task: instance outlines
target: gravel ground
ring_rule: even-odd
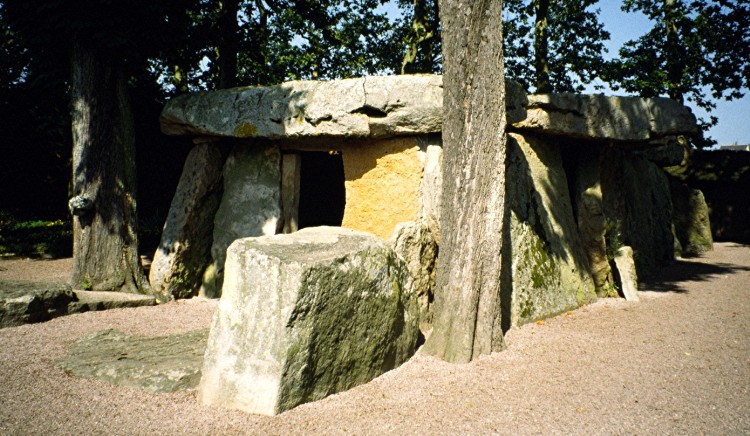
[[[274,417],[256,416],[198,405],[195,393],[153,394],[130,388],[112,386],[96,380],[73,378],[52,366],[74,340],[84,334],[112,327],[137,335],[158,335],[183,332],[208,326],[217,302],[197,299],[152,307],[94,312],[58,318],[46,323],[0,330],[0,434],[496,434],[750,434],[750,247],[721,242],[704,258],[682,260],[661,271],[659,279],[642,285],[639,304],[609,298],[549,320],[511,330],[507,335],[508,349],[463,365],[453,365],[419,354],[401,367],[365,385]],[[67,264],[27,261],[35,275],[47,274],[47,268]],[[17,274],[9,261],[0,261],[0,277]]]

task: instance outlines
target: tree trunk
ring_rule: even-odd
[[[432,72],[431,57],[431,48],[430,44],[432,39],[436,37],[436,26],[432,25],[428,21],[428,17],[427,0],[413,0],[414,10],[414,16],[412,22],[412,31],[407,37],[407,49],[402,61],[401,74],[427,73]],[[420,48],[424,51],[424,60],[421,64],[417,64],[417,58]],[[437,8],[437,5],[432,6]]]
[[[444,104],[443,139],[444,157],[441,223],[441,242],[436,283],[436,295],[433,331],[424,347],[426,352],[452,362],[467,362],[478,356],[505,348],[501,320],[501,256],[505,218],[505,117],[501,14],[502,2],[497,0],[441,0],[440,5],[443,38],[444,78]]]
[[[99,291],[117,291],[133,293],[151,293],[138,256],[136,204],[136,176],[133,122],[126,86],[126,77],[120,60],[107,56],[77,41],[73,45],[71,87],[73,150],[73,192],[75,196],[70,203],[73,214],[74,238],[72,284],[73,288]]]
[[[682,51],[680,44],[676,21],[677,19],[676,0],[665,0],[664,5],[664,20],[666,35],[666,58],[667,80],[668,94],[670,98],[677,101],[682,104],[684,101],[682,83],[682,79],[684,67]]]
[[[237,85],[238,62],[239,38],[239,30],[237,16],[239,9],[239,5],[237,0],[225,0],[220,3],[220,10],[219,23],[220,41],[218,49],[219,59],[219,70],[218,89],[225,89],[233,87]]]
[[[549,9],[549,0],[534,0],[534,6],[536,14],[535,25],[535,38],[534,42],[535,56],[534,62],[536,77],[536,94],[546,94],[552,92],[549,73],[548,52],[548,31]]]

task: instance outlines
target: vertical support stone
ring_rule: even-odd
[[[345,145],[342,152],[345,176],[346,196],[346,203],[342,226],[353,229],[372,233],[384,240],[391,238],[397,223],[417,220],[419,213],[419,193],[422,180],[423,165],[419,157],[419,145],[416,137],[396,138],[375,140],[371,143],[356,145]]]
[[[213,221],[221,199],[223,166],[227,155],[218,144],[204,143],[194,146],[187,158],[164,227],[160,244],[154,255],[149,277],[152,288],[158,294],[166,298],[185,298],[195,296],[200,288],[203,272],[211,260],[211,249],[213,238]]]
[[[273,145],[268,146],[237,144],[227,159],[223,170],[224,189],[223,196],[214,220],[213,244],[211,250],[212,262],[206,269],[199,295],[209,298],[221,297],[221,291],[226,250],[233,241],[240,238],[272,235],[276,234],[281,216],[281,154],[279,148]]]
[[[282,233],[292,233],[298,231],[301,170],[301,155],[294,153],[287,153],[282,155],[281,184],[282,217],[283,223]]]

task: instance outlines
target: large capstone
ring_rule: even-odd
[[[242,138],[268,138],[272,139],[326,137],[389,137],[442,132],[443,99],[442,75],[420,75],[374,76],[332,81],[293,81],[266,87],[243,87],[179,96],[169,101],[161,115],[161,129],[167,135],[203,135]],[[507,81],[506,103],[509,123],[525,119],[527,99],[523,89],[518,83]]]
[[[528,96],[527,118],[512,125],[516,128],[555,136],[626,141],[643,141],[673,135],[691,135],[699,132],[695,117],[688,108],[670,99],[658,98],[620,97],[598,95],[586,95],[564,93],[533,95]]]
[[[155,252],[149,275],[150,284],[154,291],[165,297],[184,298],[196,295],[200,287],[204,270],[211,261],[211,248],[213,240],[213,221],[221,199],[222,187],[222,172],[226,155],[217,144],[206,143],[196,145],[187,157],[169,212],[158,248]]]
[[[269,415],[274,415],[303,403],[317,400],[368,381],[381,374],[400,365],[414,353],[418,334],[418,307],[407,265],[384,242],[370,234],[341,228],[319,227],[306,229],[290,234],[237,240],[228,248],[223,293],[212,323],[199,390],[200,401],[205,404]]]

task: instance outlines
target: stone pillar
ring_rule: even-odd
[[[220,297],[223,280],[223,273],[226,250],[233,241],[239,238],[277,234],[281,216],[281,156],[279,148],[275,145],[263,146],[259,145],[237,144],[228,157],[224,167],[224,193],[214,220],[213,244],[211,249],[212,261],[204,273],[200,295],[210,298]]]
[[[150,269],[149,280],[154,291],[166,298],[184,298],[197,295],[205,268],[211,261],[211,252],[214,215],[218,208],[221,197],[223,166],[227,155],[217,143],[203,143],[195,146],[188,155],[166,221],[159,246],[156,251]]]

